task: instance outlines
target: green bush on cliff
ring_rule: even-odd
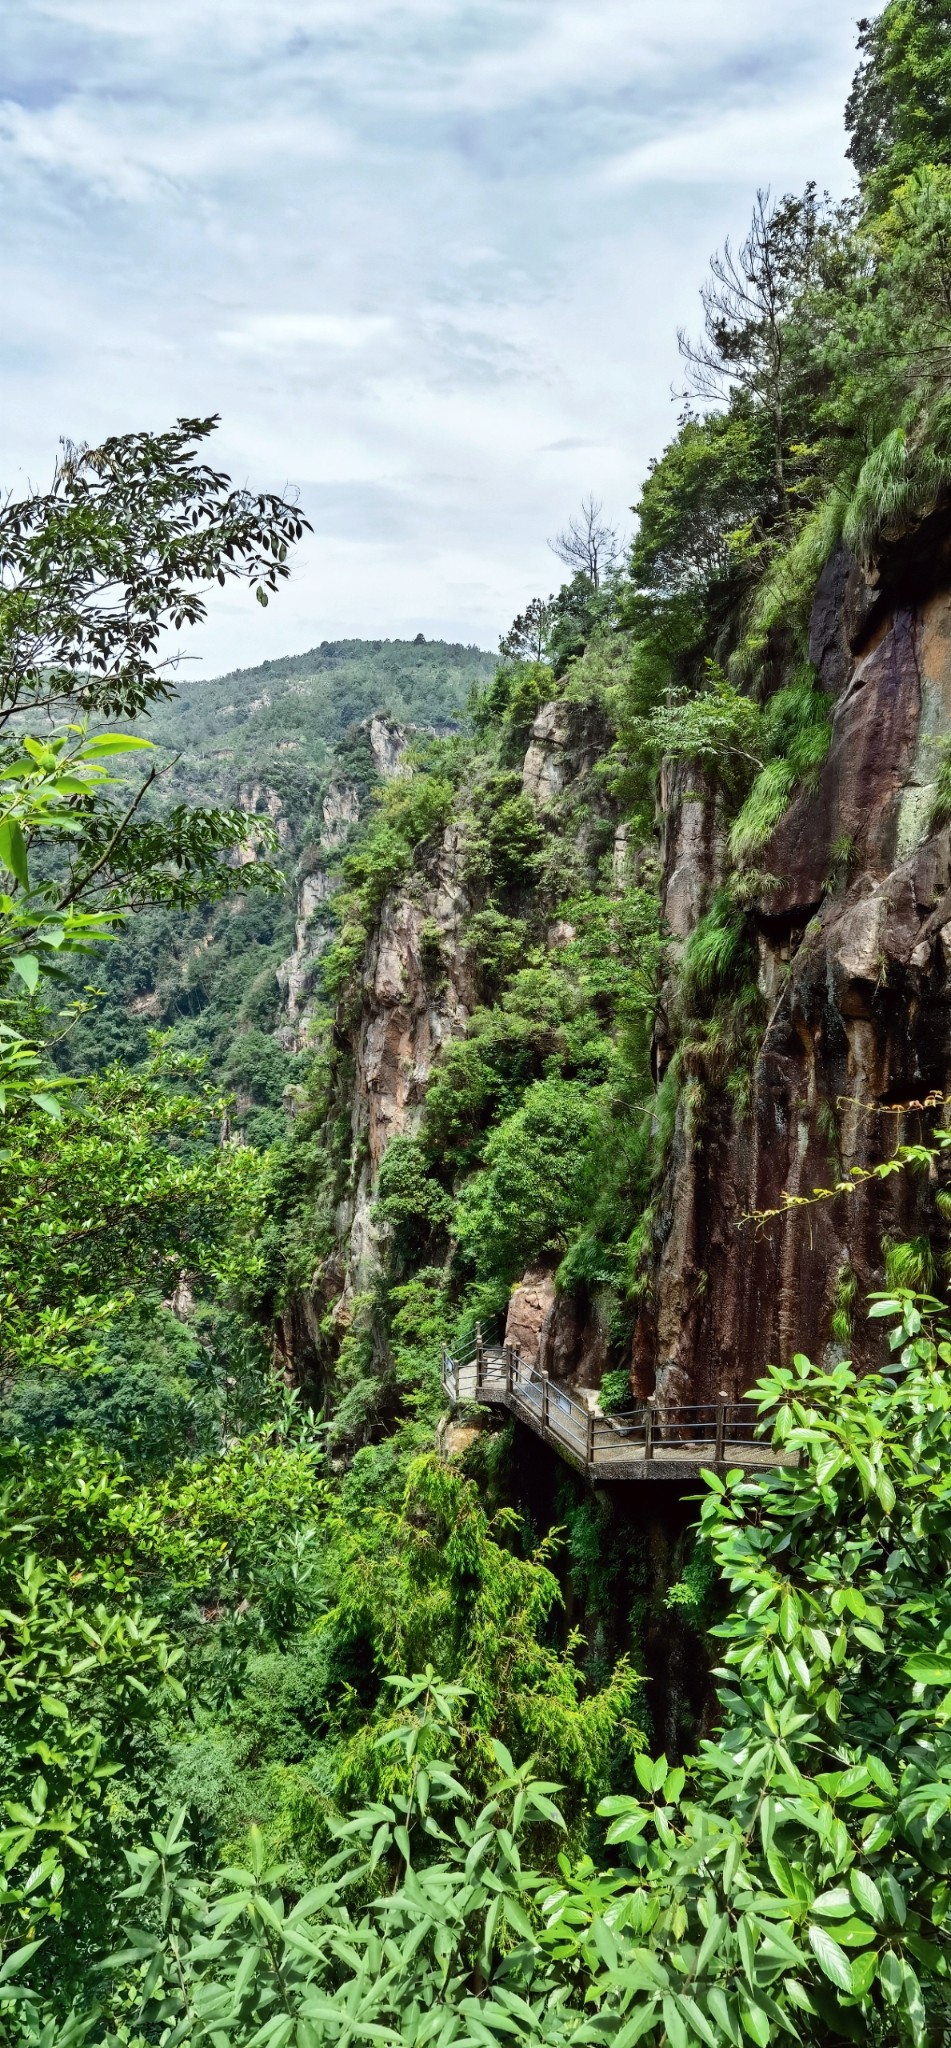
[[[495,677],[487,689],[473,698],[473,722],[477,731],[485,733],[492,729],[500,734],[503,765],[520,768],[535,719],[540,709],[553,695],[553,673],[547,662],[502,657],[497,667]]]
[[[396,777],[379,791],[379,809],[367,830],[360,834],[342,862],[347,887],[334,904],[338,933],[320,963],[320,982],[325,993],[334,999],[353,988],[373,922],[386,900],[408,880],[421,856],[432,853],[452,812],[455,786],[451,778],[432,765],[443,759],[452,764],[456,753],[452,742],[433,742],[424,761],[409,761],[407,774]]]
[[[467,1182],[456,1205],[455,1228],[461,1250],[481,1277],[491,1274],[514,1280],[523,1268],[563,1249],[569,1233],[582,1219],[589,1174],[589,1158],[596,1125],[597,1104],[590,1090],[579,1083],[553,1079],[536,1082],[527,1091],[520,1107],[494,1130],[485,1147],[484,1166]]]
[[[748,864],[764,847],[797,789],[814,785],[828,751],[831,734],[829,701],[808,672],[770,697],[763,716],[763,750],[771,756],[765,761],[730,831],[730,853],[739,864]]]
[[[816,349],[829,388],[823,411],[846,541],[861,558],[869,558],[882,538],[895,537],[936,505],[951,473],[951,443],[944,364],[951,252],[951,167],[923,163],[896,187],[884,212],[866,221],[856,241],[856,262],[848,285],[826,308]]]
[[[744,916],[724,889],[717,894],[711,907],[700,920],[690,935],[682,957],[680,981],[688,1001],[702,1005],[735,984],[749,950],[749,940]]]
[[[429,1241],[444,1234],[452,1213],[451,1199],[429,1171],[427,1159],[419,1142],[405,1134],[398,1134],[391,1141],[382,1160],[377,1185],[376,1217],[389,1230],[392,1254],[398,1265],[405,1264],[408,1258],[418,1264]]]

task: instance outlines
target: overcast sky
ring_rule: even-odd
[[[707,257],[726,232],[741,233],[758,183],[791,190],[813,177],[839,195],[850,185],[841,114],[853,67],[855,7],[842,0],[387,0],[17,0],[5,10],[0,130],[3,182],[2,484],[15,492],[47,478],[59,436],[86,439],[214,410],[223,416],[216,455],[242,482],[296,490],[316,532],[300,551],[292,584],[267,610],[223,593],[199,642],[206,674],[340,636],[444,635],[493,647],[515,611],[558,579],[546,542],[589,490],[623,530],[647,464],[675,427],[676,325],[691,322]]]

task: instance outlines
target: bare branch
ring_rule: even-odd
[[[590,495],[581,501],[580,516],[573,516],[565,529],[548,544],[553,554],[575,573],[582,573],[589,578],[595,590],[599,589],[602,578],[616,564],[620,551],[617,533],[603,521],[603,502]]]

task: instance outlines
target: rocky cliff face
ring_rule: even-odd
[[[349,1131],[349,1174],[335,1214],[335,1252],[317,1277],[317,1294],[345,1325],[354,1298],[371,1286],[380,1269],[380,1247],[372,1212],[381,1161],[393,1137],[417,1134],[432,1073],[448,1040],[464,1035],[479,998],[466,939],[468,921],[479,904],[478,885],[468,873],[465,828],[455,819],[405,888],[386,900],[372,931],[361,971],[358,1006],[338,1015],[336,1034],[343,1056]],[[613,846],[615,862],[623,865],[624,843],[603,792],[595,811],[585,802],[577,816],[579,796],[590,796],[592,774],[613,736],[602,714],[560,700],[543,706],[532,728],[521,781],[547,836],[585,867]],[[577,1373],[594,1348],[601,1359],[605,1347],[566,1300],[555,1300],[552,1274],[539,1276],[548,1319],[544,1338],[558,1374]],[[289,1013],[304,1029],[315,935],[307,905],[323,906],[328,879],[319,867],[301,882],[296,952],[285,966]],[[399,774],[406,735],[397,746],[390,722],[374,719],[369,731],[380,776]],[[351,821],[342,795],[322,849],[341,844]],[[555,919],[547,926],[547,944],[556,948],[573,934]],[[533,1354],[530,1310],[521,1348]]]
[[[362,815],[359,789],[342,774],[336,773],[321,801],[318,841],[304,848],[296,888],[294,949],[278,970],[278,980],[283,992],[286,1023],[281,1027],[280,1040],[287,1050],[300,1050],[307,1044],[308,1028],[315,1012],[314,985],[316,967],[332,936],[332,925],[325,910],[342,883],[339,870],[327,864],[332,856],[341,852]],[[411,734],[393,720],[377,713],[360,730],[365,732],[375,773],[383,780],[402,774],[402,761]],[[278,833],[285,826],[281,844],[287,844],[287,821],[280,818],[280,798],[275,811],[268,805],[269,815],[278,820]],[[253,811],[255,807],[241,792],[244,807]],[[260,807],[259,791],[248,791]]]
[[[416,1133],[433,1065],[446,1040],[463,1032],[476,1002],[464,945],[465,924],[470,907],[461,875],[461,845],[458,827],[448,826],[431,870],[416,877],[410,889],[388,902],[372,938],[364,966],[360,1014],[350,1035],[353,1065],[351,1104],[351,1183],[337,1214],[337,1237],[342,1253],[344,1293],[365,1289],[376,1269],[377,1255],[371,1203],[383,1154],[393,1136]]]
[[[815,785],[798,794],[760,855],[747,891],[746,929],[760,992],[759,1022],[729,1072],[678,1013],[675,966],[727,875],[727,826],[696,767],[666,764],[659,781],[658,813],[661,896],[672,973],[654,1022],[654,1072],[659,1083],[675,1053],[679,1080],[673,1132],[654,1197],[652,1239],[632,1348],[626,1353],[595,1286],[565,1294],[555,1287],[556,1256],[526,1273],[510,1300],[506,1337],[554,1376],[589,1391],[626,1361],[634,1394],[689,1404],[741,1393],[766,1364],[802,1349],[813,1356],[874,1358],[875,1328],[862,1313],[863,1296],[885,1282],[883,1242],[922,1238],[940,1260],[947,1235],[927,1180],[905,1174],[760,1222],[746,1220],[880,1162],[927,1125],[911,1105],[951,1087],[951,833],[932,824],[944,742],[951,734],[951,546],[938,522],[893,549],[868,579],[841,550],[820,578],[809,648],[831,708],[831,746]],[[346,1322],[354,1298],[372,1285],[381,1265],[372,1209],[381,1159],[394,1136],[419,1130],[428,1084],[447,1041],[465,1033],[478,998],[465,940],[478,897],[468,876],[463,832],[457,816],[408,883],[386,901],[368,941],[357,1002],[337,1024],[350,1164],[336,1202],[334,1254],[324,1263],[314,1300]],[[621,890],[644,851],[632,847],[600,770],[614,734],[597,706],[556,699],[539,710],[524,755],[522,786],[546,839],[548,868]],[[301,883],[296,952],[285,968],[290,1029],[306,1020],[310,967],[333,877],[321,863],[342,844],[360,809],[354,791],[342,783],[327,794],[320,850]],[[400,773],[399,739],[389,728],[370,734],[380,774]],[[549,950],[573,939],[552,909],[535,917]]]
[[[462,877],[462,852],[458,828],[448,826],[435,858],[384,906],[370,938],[360,978],[360,999],[356,1012],[338,1015],[336,1029],[341,1064],[342,1108],[349,1123],[345,1180],[334,1214],[334,1249],[315,1272],[312,1288],[293,1299],[277,1332],[278,1355],[291,1379],[318,1375],[324,1346],[318,1330],[327,1311],[339,1335],[348,1325],[354,1299],[371,1285],[379,1270],[379,1249],[372,1211],[380,1163],[391,1138],[416,1131],[434,1061],[447,1039],[464,1031],[475,1001],[464,945],[464,930],[470,907]],[[306,1045],[315,1007],[315,969],[334,932],[326,907],[343,883],[339,867],[327,864],[344,850],[362,812],[358,789],[338,775],[323,800],[319,841],[305,850],[298,885],[294,951],[278,971],[285,995],[284,1043],[295,1048]],[[413,733],[380,714],[364,726],[376,774],[382,782],[404,773],[403,758]]]
[[[945,534],[932,528],[884,560],[871,581],[840,550],[821,579],[812,620],[811,653],[833,704],[831,746],[817,786],[796,799],[761,856],[766,878],[754,909],[760,985],[768,1010],[746,1104],[690,1064],[689,1053],[656,1229],[653,1298],[639,1320],[633,1355],[634,1386],[672,1400],[703,1401],[744,1388],[764,1364],[801,1349],[816,1358],[829,1353],[835,1303],[883,1285],[882,1240],[926,1234],[940,1246],[941,1228],[928,1186],[906,1175],[756,1226],[741,1220],[881,1160],[919,1131],[920,1118],[902,1106],[951,1086],[951,850],[948,829],[929,830],[942,740],[951,733],[951,580]],[[714,806],[685,791],[684,778],[673,774],[662,781],[665,915],[676,940],[688,936],[718,880],[721,843]],[[859,1314],[848,1351],[869,1360],[876,1332]]]

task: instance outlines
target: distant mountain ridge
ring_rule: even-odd
[[[354,727],[379,712],[399,723],[449,731],[463,719],[473,687],[491,679],[497,657],[473,646],[418,639],[326,641],[302,654],[279,657],[214,678],[180,681],[174,698],[156,707],[141,729],[161,748],[177,755],[174,782],[193,801],[233,801],[242,783],[265,780],[281,790],[284,803],[294,808],[314,795],[314,778],[329,769],[332,751]]]
[[[477,647],[419,639],[327,641],[312,649],[204,680],[185,675],[173,696],[137,725],[164,758],[160,800],[241,806],[252,816],[268,816],[277,827],[288,885],[282,895],[236,898],[202,912],[143,911],[127,926],[121,945],[107,949],[96,969],[103,994],[61,1047],[62,1063],[81,1073],[118,1057],[134,1063],[146,1056],[149,1029],[174,1027],[181,1050],[206,1055],[211,1073],[238,1094],[237,1123],[254,1141],[267,1143],[284,1129],[284,1089],[303,1072],[302,1058],[287,1046],[287,997],[302,998],[305,957],[321,942],[306,916],[301,925],[301,885],[327,832],[327,811],[348,791],[347,814],[354,822],[410,730],[449,732],[464,723],[472,691],[492,679],[497,658]]]

